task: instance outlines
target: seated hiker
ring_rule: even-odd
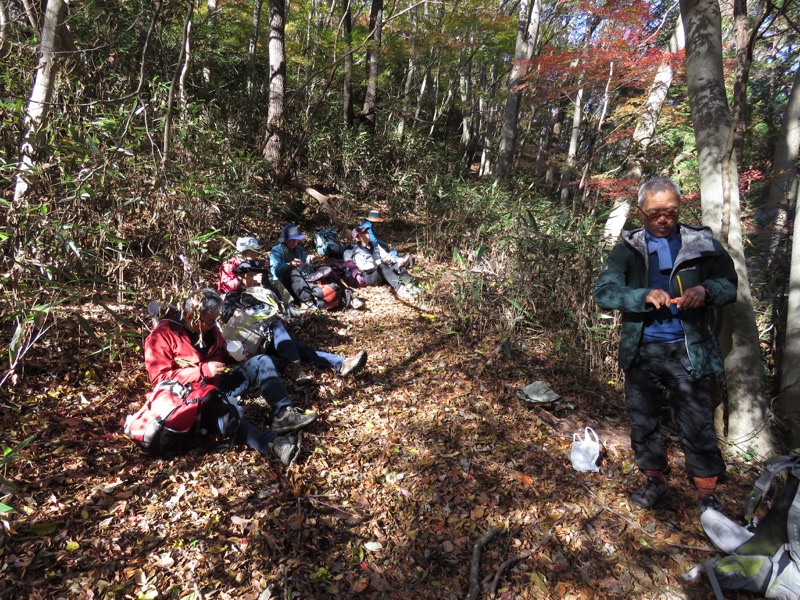
[[[378,245],[398,259],[399,266],[408,268],[413,266],[413,259],[407,252],[403,257],[399,257],[397,250],[390,248],[389,244],[377,238],[374,228],[374,224],[382,222],[385,220],[381,215],[380,211],[376,210],[370,210],[365,220],[361,225],[362,228],[366,228],[368,232],[370,241],[374,244]]]
[[[260,254],[258,251],[261,247],[257,239],[253,237],[238,237],[235,244],[236,254],[221,265],[219,272],[218,283],[217,289],[220,294],[225,294],[236,288],[239,282],[235,273],[235,270],[243,260],[254,260],[260,258]]]
[[[321,367],[334,369],[342,378],[363,368],[367,360],[367,352],[362,351],[350,357],[346,357],[317,350],[301,342],[292,339],[281,319],[276,316],[268,322],[269,334],[266,340],[266,353],[278,359],[279,364],[286,364],[286,375],[297,383],[306,383],[312,381],[313,377],[302,369],[301,361]],[[236,272],[239,283],[238,287],[226,295],[221,313],[221,322],[227,324],[237,311],[247,311],[249,307],[244,297],[249,290],[262,290],[264,267],[257,262],[245,261],[237,267]],[[248,298],[256,294],[248,294]]]
[[[387,284],[391,286],[399,298],[406,300],[411,300],[421,292],[412,282],[411,277],[403,266],[399,263],[397,258],[393,256],[379,245],[370,240],[367,228],[360,226],[352,229],[352,236],[356,243],[352,253],[352,259],[363,273],[367,286],[374,286]]]
[[[220,266],[218,285],[218,292],[223,295],[238,287],[239,283],[235,270],[242,261],[261,261],[266,264],[266,260],[261,258],[260,250],[262,247],[255,237],[238,237],[236,243],[236,254]],[[270,282],[269,286],[279,297],[283,304],[282,309],[285,314],[290,317],[300,317],[304,314],[292,306],[294,299],[285,287],[280,282]]]
[[[145,362],[150,381],[154,387],[169,381],[184,384],[205,381],[216,386],[229,405],[233,406],[238,426],[228,428],[227,419],[230,415],[225,407],[212,405],[201,410],[201,427],[213,433],[233,436],[233,440],[265,454],[274,453],[286,465],[291,459],[297,441],[293,435],[278,435],[296,431],[312,423],[318,416],[313,412],[304,412],[292,406],[288,393],[281,382],[271,359],[265,355],[255,356],[238,365],[227,351],[225,341],[217,325],[223,303],[216,290],[205,288],[194,291],[185,301],[181,318],[161,320],[145,340]],[[272,413],[272,431],[261,431],[245,419],[238,399],[252,386],[256,386],[270,405]]]
[[[291,273],[292,269],[312,264],[315,259],[315,255],[309,255],[299,242],[306,238],[297,225],[287,224],[282,228],[278,243],[270,250],[270,281],[280,281],[288,291],[292,289]]]

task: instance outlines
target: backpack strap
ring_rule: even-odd
[[[710,582],[716,598],[716,600],[725,600],[720,584],[716,576],[715,566],[718,561],[718,557],[705,560],[704,565],[705,570]]]
[[[794,561],[800,563],[800,488],[796,492],[791,505],[788,511],[787,522],[788,543],[790,555]],[[792,473],[796,478],[800,473],[795,473],[793,468]]]
[[[753,525],[755,512],[761,502],[771,487],[776,476],[784,470],[791,469],[793,472],[800,467],[800,455],[795,454],[791,454],[777,457],[768,462],[763,471],[754,484],[753,488],[746,500],[744,518],[748,525]]]

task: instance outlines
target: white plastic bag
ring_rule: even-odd
[[[600,457],[600,441],[595,431],[590,427],[586,427],[584,439],[579,433],[573,434],[573,442],[570,456],[573,468],[580,472],[600,472],[598,465]]]

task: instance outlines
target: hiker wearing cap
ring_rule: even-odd
[[[400,265],[407,268],[413,266],[413,260],[410,254],[406,254],[402,257],[399,256],[397,250],[390,248],[389,244],[378,239],[374,230],[374,224],[382,222],[385,220],[382,216],[380,211],[376,210],[370,210],[365,220],[359,227],[367,229],[370,241],[374,244],[378,245],[395,257]]]
[[[631,444],[637,465],[646,477],[644,485],[630,497],[633,504],[649,509],[669,492],[665,471],[668,464],[661,437],[662,406],[665,400],[671,407],[680,430],[687,472],[693,479],[701,509],[721,507],[715,492],[718,477],[726,471],[714,428],[710,375],[724,370],[724,363],[715,337],[709,329],[709,310],[736,301],[737,277],[732,259],[707,227],[692,227],[680,223],[680,189],[670,178],[656,178],[645,183],[639,188],[638,207],[645,228],[623,232],[621,241],[612,249],[594,288],[594,299],[602,309],[622,311],[619,363],[625,374],[626,407],[631,420]]]
[[[235,244],[236,254],[220,266],[218,281],[218,293],[225,294],[236,288],[239,283],[236,275],[235,270],[243,260],[254,260],[259,258],[261,246],[256,238],[252,237],[238,237]]]
[[[293,454],[296,441],[294,435],[280,436],[301,429],[314,421],[318,415],[312,412],[305,413],[293,407],[287,391],[280,380],[272,360],[267,355],[258,355],[238,364],[227,351],[225,341],[217,324],[224,301],[214,289],[204,288],[195,291],[185,300],[181,318],[161,320],[145,340],[145,364],[152,386],[172,382],[188,384],[203,381],[215,385],[234,409],[238,426],[230,426],[227,419],[231,416],[226,407],[203,408],[201,426],[213,433],[233,436],[235,442],[244,444],[264,454],[275,453],[286,465]],[[273,417],[271,431],[262,431],[245,420],[239,400],[251,386],[257,386],[265,400],[270,404]]]
[[[282,228],[278,243],[270,251],[270,276],[273,281],[281,281],[288,291],[292,289],[291,272],[293,268],[298,268],[304,265],[311,265],[315,259],[314,255],[309,255],[299,243],[306,237],[295,224],[287,224]]]
[[[401,299],[410,300],[417,296],[420,291],[413,283],[410,275],[397,259],[378,244],[371,241],[366,227],[358,226],[352,230],[351,235],[356,244],[352,252],[352,259],[364,274],[367,286],[390,285]]]
[[[363,368],[367,360],[367,352],[362,351],[350,357],[346,357],[317,350],[301,342],[293,340],[281,319],[276,318],[271,321],[269,326],[271,337],[266,353],[276,358],[278,363],[285,365],[285,374],[297,384],[313,382],[313,376],[303,370],[301,363],[309,363],[320,367],[333,369],[342,377],[352,374]],[[262,264],[243,261],[236,270],[239,284],[237,288],[226,295],[221,313],[221,323],[227,323],[238,309],[244,311],[248,308],[243,301],[243,295],[263,285],[263,268]]]

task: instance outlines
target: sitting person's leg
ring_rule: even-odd
[[[364,277],[366,286],[378,286],[384,284],[384,280],[380,269],[376,269],[369,273],[364,273]]]
[[[312,412],[303,413],[293,407],[287,391],[279,379],[277,371],[271,358],[262,354],[253,357],[242,363],[224,376],[219,387],[221,391],[231,398],[241,397],[251,385],[257,385],[262,395],[270,405],[273,417],[272,424],[273,432],[278,433],[296,430],[306,426],[316,420],[317,414]]]

